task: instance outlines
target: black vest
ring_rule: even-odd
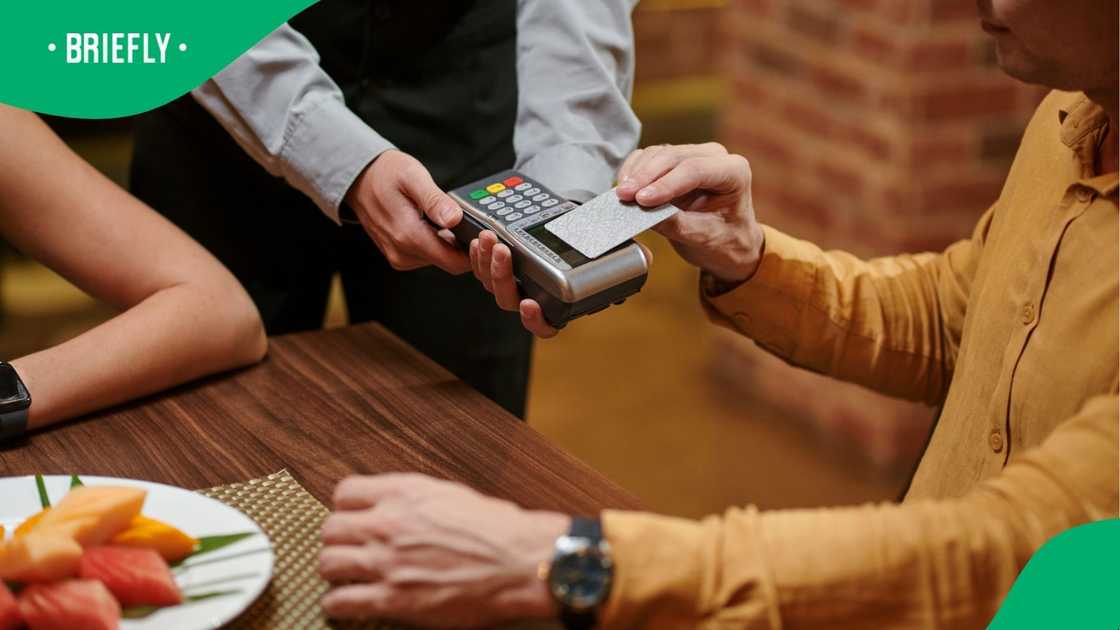
[[[516,0],[322,0],[289,21],[291,26],[307,37],[319,52],[323,69],[341,86],[348,107],[391,143],[420,160],[430,171],[437,184],[447,190],[514,166],[513,136],[517,106],[516,47]],[[205,113],[187,97],[175,103],[196,110],[192,115]]]
[[[376,131],[427,166],[438,184],[449,189],[512,166],[514,161],[513,140],[517,103],[516,52],[516,0],[322,0],[289,22],[312,42],[321,55],[321,66],[342,87],[348,105]]]

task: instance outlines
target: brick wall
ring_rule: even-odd
[[[979,28],[974,0],[731,0],[720,23],[722,64],[727,76],[729,97],[720,124],[720,140],[752,162],[756,204],[761,220],[828,247],[843,248],[865,256],[940,248],[968,234],[979,215],[996,198],[1024,125],[1043,92],[1004,77],[995,64],[993,48]],[[728,342],[718,360],[736,368],[740,386],[791,415],[807,419],[828,436],[843,435],[862,445],[872,460],[884,466],[905,467],[923,442],[930,412],[912,405],[892,402],[859,389],[789,368],[746,344]]]
[[[974,0],[733,0],[722,23],[722,50],[730,84],[730,100],[724,112],[721,136],[727,145],[748,155],[758,174],[756,194],[767,220],[828,244],[856,249],[867,254],[939,248],[967,233],[981,211],[996,197],[1025,121],[1040,98],[1040,91],[1006,78],[995,65],[993,49],[978,26]]]

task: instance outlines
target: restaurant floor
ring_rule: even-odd
[[[750,502],[766,508],[819,506],[895,498],[901,485],[901,476],[868,467],[858,453],[822,441],[796,419],[782,417],[744,395],[722,371],[720,346],[729,342],[728,335],[707,323],[696,299],[695,272],[682,263],[661,238],[649,234],[642,238],[656,253],[653,270],[646,288],[624,305],[576,322],[555,339],[537,343],[533,365],[528,420],[537,430],[643,499],[652,509],[681,516],[699,516]],[[8,256],[0,267],[0,346],[3,358],[10,358],[63,341],[113,314],[45,268],[22,258]],[[709,103],[671,103],[672,96],[653,95],[640,111],[646,126],[643,143],[701,141],[714,136],[714,113]],[[128,158],[127,140],[79,147],[80,152],[112,176],[122,174]],[[345,324],[345,306],[335,289],[326,321],[327,326]]]

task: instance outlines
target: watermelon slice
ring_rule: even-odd
[[[183,598],[165,560],[155,551],[151,549],[109,546],[87,549],[81,559],[79,570],[80,578],[100,580],[124,607],[144,605],[155,606],[168,606],[183,603]]]
[[[49,584],[39,584],[30,586],[21,591],[19,598],[19,609],[24,621],[31,630],[117,630],[121,614],[120,606],[106,587],[96,580],[66,580]]]
[[[0,630],[14,630],[22,625],[22,620],[17,601],[11,593],[3,581],[0,581]]]

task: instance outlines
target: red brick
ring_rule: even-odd
[[[898,47],[894,41],[879,31],[864,27],[854,28],[851,34],[851,46],[858,56],[873,62],[890,64],[894,62],[898,53]]]
[[[836,43],[840,33],[840,24],[835,14],[831,14],[818,10],[810,10],[804,5],[793,4],[788,8],[787,20],[790,30],[808,38],[827,44]]]
[[[860,171],[842,166],[826,161],[818,162],[815,172],[829,192],[830,198],[834,192],[852,197],[858,197],[864,190],[864,174]]]
[[[816,102],[787,101],[782,111],[784,119],[797,128],[818,139],[832,136],[836,127],[836,122],[832,116]]]
[[[772,135],[736,125],[733,121],[728,123],[728,132],[731,136],[725,140],[729,151],[743,155],[753,162],[757,161],[774,167],[795,168],[800,164],[796,157],[796,152],[789,141],[776,138]]]
[[[830,67],[822,65],[818,65],[811,68],[810,75],[814,86],[825,95],[847,101],[857,101],[863,99],[866,95],[866,88],[863,82],[857,77],[849,73],[845,73]]]
[[[877,161],[884,162],[890,160],[894,153],[893,148],[889,140],[881,134],[868,128],[858,125],[849,125],[842,133],[842,137],[852,145],[858,148],[869,157]]]
[[[978,13],[976,0],[933,0],[931,6],[930,17],[935,22],[957,22],[978,21]]]
[[[937,163],[975,164],[973,144],[962,138],[935,134],[928,137],[919,137],[910,143],[908,154],[909,163],[915,167],[926,168]]]
[[[775,13],[774,0],[735,0],[735,7],[741,9],[755,17],[760,18],[771,18]]]
[[[919,94],[917,104],[925,119],[930,120],[958,119],[964,117],[976,117],[994,114],[1006,114],[1015,110],[1017,106],[1018,91],[1015,85],[1003,83],[965,84],[955,82],[948,85],[930,86]]]
[[[880,5],[879,0],[836,0],[837,4],[845,11],[874,11],[878,9]],[[897,0],[885,0],[888,2],[893,2]]]
[[[976,58],[976,43],[972,41],[953,41],[951,42],[918,42],[909,52],[907,64],[912,71],[931,71],[964,69],[973,64]]]

